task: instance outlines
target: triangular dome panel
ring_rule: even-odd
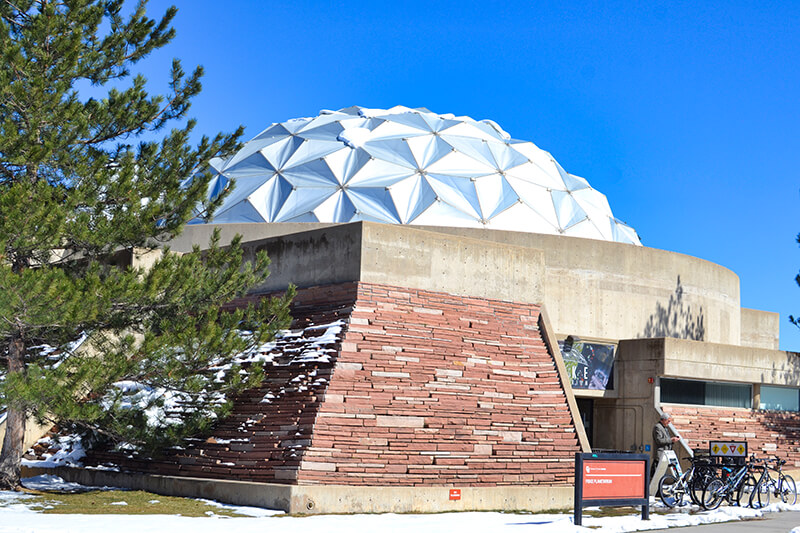
[[[388,187],[399,181],[403,180],[416,174],[418,172],[406,166],[397,165],[384,160],[371,158],[369,158],[360,169],[346,181],[347,185],[351,187],[365,187],[369,186],[376,187]]]
[[[558,218],[560,228],[564,230],[588,218],[587,214],[574,200],[568,192],[558,191],[552,191],[551,194]]]
[[[389,223],[393,223],[397,224],[401,223],[401,219],[391,198],[391,194],[387,188],[368,188],[348,187],[346,191],[349,198],[357,210],[359,214],[365,214],[372,220]]]
[[[294,190],[290,193],[274,220],[274,222],[287,222],[295,220],[301,214],[307,212],[312,212],[320,205],[331,196],[338,192],[336,188],[309,187],[305,187],[302,192]],[[314,221],[320,221],[314,214]]]
[[[477,178],[473,181],[481,209],[482,217],[488,220],[515,204],[519,203],[519,198],[515,191],[509,184],[504,177],[498,174]]]
[[[436,193],[424,178],[418,174],[395,183],[389,189],[393,201],[396,207],[396,211],[400,216],[402,223],[406,224],[410,223],[436,201]]]
[[[527,204],[520,202],[516,203],[490,219],[486,227],[490,229],[524,232],[552,234],[557,232],[558,228],[548,221],[543,218],[537,211],[532,209]]]
[[[338,178],[324,160],[318,159],[305,164],[285,170],[282,174],[293,187],[300,189],[307,187],[328,187],[335,188],[341,185]]]
[[[291,156],[285,163],[284,168],[288,169],[323,157],[333,153],[341,149],[341,143],[336,141],[314,141],[304,140],[297,148]]]
[[[416,161],[409,147],[408,143],[401,139],[387,139],[385,140],[372,140],[365,143],[363,149],[369,153],[373,157],[384,160],[397,165],[406,166],[414,169],[418,168]]]
[[[467,227],[476,227],[476,224],[483,228],[483,225],[480,220],[445,202],[441,201],[436,201],[412,221],[414,225],[440,226]]]
[[[242,200],[236,204],[232,205],[223,211],[217,211],[214,216],[214,221],[218,223],[265,222],[263,218],[253,205],[246,200]]]
[[[362,150],[356,150],[346,147],[329,154],[324,157],[326,163],[339,183],[345,184],[349,181],[369,162],[374,159],[368,153]]]
[[[552,192],[548,189],[525,180],[523,180],[507,175],[506,180],[513,189],[524,204],[537,213],[539,217],[546,221],[551,228],[555,229],[559,228],[559,221],[555,206],[552,197]]]
[[[479,164],[487,166],[495,171],[496,167],[496,163],[494,157],[485,140],[478,138],[463,137],[454,135],[447,135],[443,134],[439,136],[456,150],[476,160]]]
[[[314,213],[320,222],[331,222],[340,220],[349,222],[356,213],[356,208],[348,196],[342,191],[338,191],[332,195],[313,210]]]
[[[248,197],[249,201],[267,222],[273,222],[277,216],[284,203],[292,191],[292,186],[281,176],[276,174],[273,178],[269,180],[256,190]]]
[[[431,134],[423,136],[413,137],[406,140],[419,168],[425,168],[435,163],[445,156],[452,152],[452,147],[437,136]]]
[[[482,220],[480,204],[474,183],[471,179],[456,178],[449,176],[434,174],[426,174],[426,179],[436,193],[438,198],[442,201],[450,205],[476,220]]]
[[[300,137],[290,136],[269,145],[261,149],[260,152],[275,169],[281,170],[289,159],[294,153],[296,149],[300,147],[306,141]]]

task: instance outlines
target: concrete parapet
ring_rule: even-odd
[[[774,349],[778,350],[779,346],[780,315],[778,313],[742,308],[741,313],[741,346]]]
[[[292,513],[403,513],[416,512],[429,513],[455,511],[531,511],[535,512],[558,509],[566,510],[572,507],[574,490],[573,486],[519,486],[487,487],[406,487],[365,486],[361,487],[343,486],[301,486],[292,486]],[[450,500],[450,491],[454,488],[460,491],[460,500]]]
[[[390,284],[468,296],[547,304],[557,334],[577,334],[585,338],[614,339],[673,337],[719,343],[774,348],[778,324],[771,316],[748,311],[742,319],[738,277],[727,268],[687,255],[633,245],[564,236],[468,228],[391,225],[368,222],[333,225],[310,224],[219,224],[225,243],[234,231],[242,233],[248,250],[266,250],[274,262],[272,274],[261,291],[281,290],[291,281],[301,287],[355,281]],[[176,250],[186,249],[192,241],[203,246],[215,225],[190,226],[173,244]],[[757,319],[757,323],[743,325],[741,321]]]

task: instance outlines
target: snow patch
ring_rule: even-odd
[[[81,465],[82,458],[85,457],[86,453],[79,437],[75,435],[58,436],[55,440],[49,437],[45,437],[39,440],[34,446],[40,445],[48,450],[42,454],[42,459],[22,459],[22,464],[29,467],[50,468],[62,466],[72,466]]]
[[[363,148],[366,143],[372,136],[372,132],[370,129],[362,127],[351,127],[341,131],[337,137],[338,141],[342,142],[352,149]]]
[[[252,517],[265,517],[276,516],[286,514],[282,511],[255,507],[228,505],[212,500],[200,499],[198,500],[207,504],[207,505],[230,511],[239,514]]]
[[[484,119],[479,121],[488,125],[494,129],[501,137],[507,141],[511,139],[511,136],[504,130],[494,121],[489,119]]]
[[[85,492],[91,490],[124,490],[122,489],[105,486],[100,487],[96,486],[88,486],[66,481],[62,477],[48,474],[33,477],[21,479],[23,486],[29,489],[47,492],[59,492],[66,493]]]

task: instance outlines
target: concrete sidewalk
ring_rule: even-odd
[[[766,513],[763,518],[757,519],[736,521],[714,524],[709,524],[679,528],[663,529],[650,531],[668,531],[675,533],[695,532],[702,533],[787,533],[796,527],[800,527],[800,512],[796,511]]]

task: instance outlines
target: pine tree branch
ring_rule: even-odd
[[[24,18],[29,19],[26,13],[25,13],[14,3],[9,0],[4,0],[4,3],[20,16]],[[23,24],[15,20],[8,17],[3,16],[2,18],[11,24],[19,27],[23,27]]]

